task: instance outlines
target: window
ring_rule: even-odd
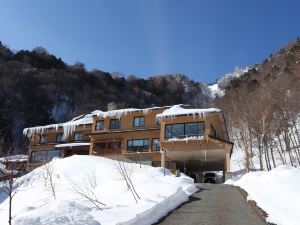
[[[135,139],[131,140],[128,140],[127,143],[127,151],[129,152],[133,152],[144,151],[142,152],[148,151],[148,139]]]
[[[54,149],[56,150],[46,151],[42,151],[32,152],[31,155],[31,160],[29,160],[33,163],[38,163],[51,161],[54,157],[60,157],[60,150]]]
[[[145,117],[143,116],[139,117],[134,117],[133,127],[134,126],[135,127],[140,127],[145,125]]]
[[[217,132],[216,131],[212,125],[211,126],[210,134],[213,138],[214,137],[218,138]]]
[[[159,151],[160,149],[159,143],[159,139],[157,138],[153,138],[152,141],[152,150],[155,151]]]
[[[84,139],[83,138],[84,134],[80,132],[75,132],[74,137],[74,141],[83,141]]]
[[[63,135],[63,133],[58,133],[56,136],[56,143],[60,143],[64,142]]]
[[[45,135],[41,135],[40,141],[40,145],[41,144],[47,143],[48,139],[47,141],[47,136]]]
[[[162,118],[158,117],[156,119],[156,124],[159,125],[161,124],[161,119]]]
[[[111,119],[110,122],[110,129],[119,129],[120,127],[120,120],[118,119]]]
[[[103,130],[104,128],[104,121],[102,120],[96,122],[95,130]]]
[[[205,131],[205,129],[204,122],[194,122],[190,123],[172,124],[165,125],[165,139],[178,138],[182,138],[196,136],[203,136]]]

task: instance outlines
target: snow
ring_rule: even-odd
[[[217,83],[212,85],[207,86],[210,92],[209,95],[210,97],[215,98],[218,96],[220,97],[224,96],[225,92],[225,91],[219,88],[219,84]]]
[[[167,107],[154,107],[142,109],[132,108],[123,109],[115,110],[104,112],[100,110],[96,110],[88,114],[76,117],[69,121],[64,123],[52,124],[44,126],[39,126],[27,128],[26,127],[23,131],[23,135],[26,136],[30,137],[35,133],[43,134],[47,129],[53,129],[58,130],[58,128],[63,128],[63,139],[65,140],[68,136],[74,132],[77,126],[82,125],[88,125],[93,123],[93,116],[97,116],[102,118],[111,117],[117,118],[120,119],[121,117],[134,112],[138,112],[140,111],[144,113],[142,114],[146,114],[153,110],[157,109],[166,108],[170,106],[165,106]]]
[[[247,191],[249,195],[247,200],[255,200],[259,206],[269,214],[267,221],[279,225],[298,225],[300,220],[300,190],[300,167],[283,166],[283,165],[269,171],[251,172],[237,177],[226,182],[228,184],[239,186]]]
[[[28,158],[28,156],[26,155],[22,155],[22,154],[20,155],[14,155],[0,158],[0,162],[3,163],[8,162],[6,161],[11,162],[26,162]]]
[[[216,108],[200,109],[191,109],[183,108],[182,105],[175,105],[170,108],[163,111],[163,113],[159,114],[156,115],[156,118],[162,118],[160,119],[169,118],[173,118],[177,116],[184,115],[193,115],[194,117],[197,115],[200,117],[202,117],[209,113],[221,112],[221,110]]]
[[[53,146],[56,148],[70,147],[83,146],[88,146],[91,144],[89,143],[67,143],[65,144],[60,144]]]
[[[17,180],[18,191],[13,200],[13,224],[17,225],[58,224],[70,225],[73,224],[100,224],[104,225],[111,224],[151,224],[157,221],[171,210],[175,208],[180,204],[188,200],[189,195],[193,194],[196,190],[192,179],[183,174],[179,177],[177,177],[167,170],[165,177],[162,168],[147,166],[143,165],[141,169],[139,164],[129,163],[123,163],[131,177],[135,188],[141,199],[136,203],[131,193],[122,177],[117,169],[118,165],[117,161],[105,158],[93,156],[78,156],[80,155],[61,159],[55,159],[48,164],[52,168],[56,194],[56,200],[52,195],[49,188],[49,183],[45,184],[44,175],[45,170],[42,166]],[[88,188],[107,206],[102,206],[102,211],[98,209],[91,203],[74,191],[74,184],[84,188]],[[3,192],[0,196],[0,224],[3,225],[7,224],[8,210],[8,198],[4,199]],[[93,187],[88,183],[92,180],[97,184]]]
[[[199,140],[204,140],[204,136],[190,136],[192,137],[178,138],[172,138],[167,140],[170,141],[175,142],[180,141],[186,141],[187,144],[188,141]]]
[[[62,126],[63,130],[63,138],[66,139],[70,134],[74,132],[77,126],[82,125],[92,124],[93,123],[92,114],[86,114],[88,115],[84,115],[77,117],[73,118],[72,120],[64,123],[54,124],[44,126],[40,126],[28,128],[25,128],[23,131],[23,135],[26,136],[31,137],[34,133],[38,133],[43,134],[45,130],[50,129],[55,129],[57,132],[58,128],[61,128]]]

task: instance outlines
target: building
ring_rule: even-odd
[[[54,157],[66,157],[75,154],[82,154],[100,156],[117,159],[123,159],[129,161],[156,166],[162,166],[173,170],[179,169],[193,177],[200,179],[203,171],[214,170],[229,172],[230,168],[230,160],[233,144],[229,140],[228,134],[224,117],[222,111],[216,108],[206,109],[193,109],[187,106],[181,105],[162,107],[156,107],[144,109],[116,109],[115,105],[109,104],[107,112],[99,111],[95,111],[89,114],[78,117],[66,123],[29,128],[24,129],[24,135],[31,139],[30,144],[29,158],[27,168],[32,169],[50,160]]]

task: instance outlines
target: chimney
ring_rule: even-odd
[[[108,103],[107,107],[107,111],[110,111],[118,109],[117,108],[116,104],[113,102],[109,102],[111,103]]]

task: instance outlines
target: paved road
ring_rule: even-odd
[[[239,191],[234,187],[222,184],[199,184],[200,191],[191,196],[189,202],[182,205],[168,215],[156,224],[163,225],[266,225],[266,223],[257,215],[255,211],[246,201]]]

